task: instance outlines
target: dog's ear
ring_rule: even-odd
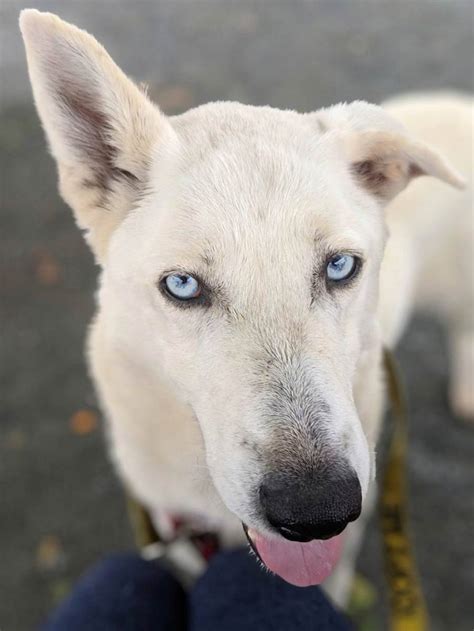
[[[153,150],[157,144],[173,140],[174,133],[168,120],[124,74],[115,64],[101,45],[89,34],[61,20],[56,15],[26,9],[20,15],[20,27],[25,43],[30,78],[36,105],[54,157],[58,166],[60,191],[64,199],[73,209],[79,226],[86,230],[86,236],[99,262],[104,259],[110,235],[137,200],[146,183]]]
[[[387,202],[404,189],[413,178],[424,175],[433,176],[455,187],[463,188],[464,182],[460,175],[435,151],[423,143],[412,140],[403,134],[390,132],[368,131],[349,134],[346,140],[346,149],[352,172],[362,186],[383,201]]]
[[[359,101],[351,104],[342,104],[317,112],[319,126],[324,130],[338,130],[341,135],[344,148],[353,175],[364,188],[383,202],[387,202],[404,189],[413,178],[424,175],[433,176],[457,188],[463,188],[464,180],[437,152],[426,145],[410,138],[401,125],[380,107]]]

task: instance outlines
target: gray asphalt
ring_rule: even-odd
[[[33,109],[22,48],[16,24],[22,2],[3,0],[0,9],[1,72],[0,95],[1,251],[0,304],[1,314],[0,503],[0,627],[3,631],[32,629],[52,606],[66,594],[75,578],[99,556],[132,546],[120,487],[108,462],[96,402],[83,357],[83,338],[92,313],[96,269],[67,209],[56,193],[54,165],[46,153],[43,136]],[[179,1],[175,2],[31,2],[27,5],[55,12],[96,34],[130,76],[150,82],[152,93],[170,114],[209,100],[224,99],[309,110],[341,100],[364,99],[378,101],[398,91],[453,88],[472,91],[473,3],[449,0],[278,2]],[[408,464],[411,516],[419,565],[434,630],[469,631],[474,627],[474,566],[472,536],[474,528],[474,430],[461,424],[449,411],[446,395],[448,375],[446,341],[442,326],[425,314],[416,317],[398,350],[408,391],[412,419]],[[370,580],[378,596],[374,614],[362,624],[364,629],[386,629],[384,581],[380,556],[378,527],[375,518],[367,533],[359,562],[359,571]]]

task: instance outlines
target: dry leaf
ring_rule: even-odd
[[[96,413],[91,410],[81,409],[76,412],[70,419],[70,426],[74,434],[79,435],[85,435],[90,433],[96,429],[98,424],[98,418]]]
[[[38,546],[36,556],[36,561],[39,568],[45,570],[49,570],[56,569],[61,563],[63,559],[63,553],[61,544],[59,538],[54,535],[49,535],[42,538]]]
[[[50,253],[45,250],[38,250],[35,254],[36,261],[35,262],[35,276],[39,283],[46,286],[53,286],[59,282],[61,275],[61,270],[56,260]]]

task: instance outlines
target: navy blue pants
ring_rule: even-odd
[[[206,573],[199,579],[190,593],[186,594],[178,581],[156,561],[146,561],[134,554],[117,555],[100,563],[84,575],[66,601],[54,613],[41,631],[349,631],[352,627],[344,616],[336,611],[317,587],[300,588],[289,585],[279,578],[262,570],[245,549],[220,552],[213,558]]]

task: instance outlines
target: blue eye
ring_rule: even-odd
[[[353,276],[357,269],[358,265],[358,259],[350,254],[345,254],[341,253],[332,257],[327,265],[326,271],[326,275],[329,280],[333,282],[339,282],[347,280]]]
[[[201,293],[201,288],[199,282],[193,277],[187,274],[170,274],[164,278],[164,284],[168,293],[176,299],[184,301],[193,299],[199,297]]]

